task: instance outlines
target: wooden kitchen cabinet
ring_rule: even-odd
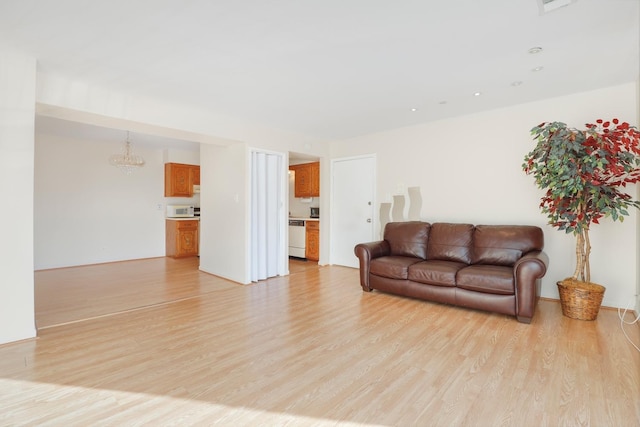
[[[315,261],[319,261],[319,229],[319,221],[306,221],[306,235],[305,254],[305,258],[309,260]]]
[[[191,169],[193,186],[194,185],[200,185],[200,166],[196,165],[193,165]]]
[[[295,172],[294,197],[319,197],[320,193],[319,166],[319,162],[314,162],[312,163],[294,165],[290,165],[289,169]]]
[[[183,164],[179,163],[165,163],[165,186],[164,197],[193,197],[193,185],[200,185],[200,166],[196,165]]]
[[[319,162],[315,162],[309,164],[310,177],[311,197],[320,197],[320,181],[319,177],[320,173],[320,166]]]
[[[295,177],[294,186],[294,197],[311,197],[309,194],[311,193],[310,182],[310,170],[306,165],[302,164],[300,165],[292,165],[288,168],[294,172],[294,179]]]
[[[166,219],[166,256],[177,258],[183,257],[196,256],[199,254],[199,220],[174,220]]]

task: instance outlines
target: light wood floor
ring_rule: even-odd
[[[238,425],[533,426],[640,426],[640,355],[623,337],[616,311],[602,309],[595,323],[563,318],[558,302],[542,301],[531,325],[521,324],[511,317],[423,302],[379,293],[363,293],[359,287],[357,270],[340,267],[319,267],[313,263],[292,262],[292,275],[244,287],[194,270],[194,260],[149,260],[43,272],[36,275],[37,320],[41,327],[38,339],[0,346],[0,425],[99,426],[160,425]],[[640,343],[640,327],[626,326],[631,338]],[[100,307],[108,307],[118,314],[106,315]]]
[[[236,287],[235,283],[198,271],[199,258],[195,257],[180,259],[161,257],[141,260],[37,271],[35,275],[35,306],[37,326],[39,330],[56,325],[123,312],[134,309],[195,297],[227,287]]]

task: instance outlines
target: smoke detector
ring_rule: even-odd
[[[567,6],[573,3],[578,0],[536,0],[541,14],[542,15],[562,7]]]

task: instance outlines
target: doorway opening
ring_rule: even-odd
[[[320,258],[320,248],[321,244],[320,233],[322,220],[321,216],[320,177],[320,157],[298,153],[289,152],[289,160],[288,219],[289,223],[288,232],[288,247],[290,260],[297,261],[318,262]],[[290,271],[294,265],[290,263]]]

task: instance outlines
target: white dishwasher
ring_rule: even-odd
[[[306,237],[305,220],[297,219],[289,219],[289,256],[301,258],[306,258],[305,248],[306,242]]]

